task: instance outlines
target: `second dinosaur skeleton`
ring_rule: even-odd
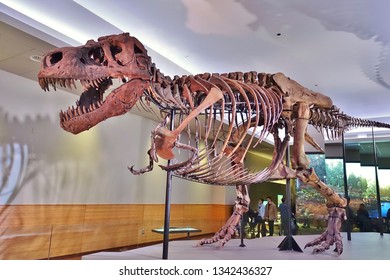
[[[319,191],[326,199],[330,216],[327,229],[320,237],[306,246],[316,246],[315,253],[325,250],[335,243],[338,254],[342,252],[341,236],[339,231],[347,202],[321,181],[309,166],[310,162],[305,154],[304,146],[305,140],[319,150],[319,146],[307,132],[307,126],[312,125],[332,138],[337,138],[350,128],[358,126],[370,126],[390,128],[388,124],[350,117],[334,106],[330,98],[320,93],[309,90],[281,73],[269,74],[255,72],[216,74],[207,73],[195,75],[169,77],[162,74],[151,61],[144,46],[135,38],[126,33],[101,37],[96,41],[90,40],[84,46],[55,49],[43,57],[41,70],[38,75],[40,86],[45,90],[55,86],[72,87],[79,80],[85,89],[76,105],[60,112],[60,125],[67,131],[76,134],[89,129],[108,118],[124,114],[137,104],[151,112],[150,104],[154,103],[160,111],[161,122],[152,133],[149,154],[149,165],[138,170],[129,168],[135,174],[141,174],[153,169],[153,165],[159,158],[178,160],[170,166],[160,166],[185,179],[211,184],[236,186],[237,195],[234,212],[223,227],[212,238],[200,240],[200,245],[218,242],[223,245],[231,238],[234,228],[249,205],[248,185],[261,182],[289,178],[298,178]],[[270,134],[274,137],[274,151],[270,165],[263,170],[249,171],[243,164],[248,151],[266,138]],[[284,157],[290,136],[293,137],[291,168],[284,165]],[[104,99],[103,95],[112,84],[114,78],[124,83],[115,89]],[[287,134],[282,140],[277,132],[281,129],[287,129]],[[169,119],[170,110],[175,110],[176,119]],[[172,131],[168,129],[169,122],[175,122],[175,127]]]

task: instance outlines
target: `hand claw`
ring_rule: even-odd
[[[130,167],[129,166],[127,167],[132,174],[134,175],[138,175],[141,173],[138,171],[134,170],[134,165]]]
[[[142,174],[146,172],[148,172],[152,170],[152,166],[148,166],[144,168],[138,169],[140,170],[136,170],[135,171],[134,166],[130,166],[132,167],[128,167],[129,171],[134,175],[138,175]]]

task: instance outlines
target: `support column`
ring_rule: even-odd
[[[344,190],[345,198],[347,199],[348,203],[346,207],[347,221],[346,220],[347,230],[347,240],[351,241],[351,218],[348,213],[349,213],[348,208],[349,210],[349,193],[347,181],[346,164],[346,152],[345,143],[344,132],[343,130],[342,139],[342,146],[343,164]]]
[[[283,243],[280,243],[278,247],[280,251],[287,250],[292,250],[300,252],[304,252],[302,250],[294,239],[292,235],[291,222],[291,187],[290,180],[292,179],[286,179],[286,192],[287,208],[288,206],[287,213],[288,217],[287,222],[288,223],[287,230],[288,231],[286,236],[282,242]],[[290,166],[290,147],[291,146],[287,145],[286,152],[286,167],[289,168]],[[285,131],[286,135],[288,134],[288,130],[286,125],[286,129]]]
[[[172,185],[172,171],[168,171],[167,173],[166,180],[166,188],[165,207],[164,224],[163,245],[163,251],[162,258],[164,259],[168,259],[169,234],[170,222],[171,197]],[[171,110],[170,119],[170,130],[173,130],[174,126],[174,122],[175,112],[174,110]],[[171,165],[171,160],[168,160],[167,166]]]
[[[376,148],[376,144],[374,132],[374,128],[372,126],[372,140],[373,144],[374,160],[375,171],[376,185],[377,198],[378,216],[380,228],[380,235],[383,236],[383,220],[382,222],[383,216],[382,218],[381,204],[380,189],[378,173],[378,164]]]

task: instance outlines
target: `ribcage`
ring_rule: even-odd
[[[154,88],[150,88],[147,97],[159,106],[160,110],[168,114],[171,110],[175,111],[175,128],[195,109],[202,103],[212,88],[217,87],[223,94],[221,98],[205,109],[191,121],[186,131],[181,134],[178,141],[188,147],[195,147],[196,151],[189,149],[183,153],[183,149],[179,149],[180,154],[175,157],[180,161],[173,164],[175,174],[184,178],[210,184],[229,185],[262,181],[266,180],[271,174],[271,170],[266,170],[250,172],[239,163],[248,150],[264,140],[275,125],[280,123],[279,119],[282,112],[282,97],[280,93],[272,89],[260,86],[255,75],[251,73],[211,74],[206,73],[201,75],[176,77],[164,83],[165,77],[156,77]]]

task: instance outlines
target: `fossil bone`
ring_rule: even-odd
[[[160,166],[185,179],[211,184],[236,186],[237,196],[234,213],[213,238],[201,240],[200,245],[218,242],[223,245],[232,237],[233,229],[249,206],[248,185],[265,181],[297,177],[316,189],[326,198],[330,216],[328,227],[325,233],[306,246],[320,245],[314,252],[321,252],[336,243],[337,252],[341,255],[342,247],[340,232],[340,219],[345,216],[344,209],[346,201],[320,180],[309,167],[309,161],[305,154],[303,143],[307,141],[319,150],[318,144],[307,133],[307,126],[312,125],[322,132],[335,138],[339,137],[348,129],[358,126],[370,126],[390,128],[389,124],[351,117],[337,109],[330,98],[320,93],[309,90],[281,73],[271,74],[252,72],[241,72],[189,75],[170,77],[163,75],[152,62],[141,42],[127,33],[102,37],[96,41],[91,40],[82,46],[55,49],[44,56],[38,77],[40,86],[46,91],[57,86],[74,87],[76,79],[86,88],[76,105],[64,112],[60,112],[60,124],[64,130],[77,134],[91,128],[106,119],[127,113],[138,102],[146,111],[152,111],[149,104],[154,103],[160,111],[162,121],[152,133],[148,166],[137,170],[132,167],[128,169],[134,174],[140,174],[153,170],[153,164],[159,158],[177,160],[171,166]],[[244,165],[245,156],[249,150],[265,139],[270,133],[274,137],[274,150],[271,164],[263,170],[249,171]],[[290,136],[294,139],[291,157],[291,168],[282,163]],[[124,83],[104,98],[105,93],[111,85],[114,78]],[[286,127],[288,132],[283,140],[279,138],[278,130]],[[179,122],[172,131],[168,129],[169,122]],[[181,160],[177,154],[178,149],[182,154],[188,154],[187,159]],[[172,109],[176,112],[176,118],[170,120],[168,116]],[[181,142],[181,135],[187,135],[188,141],[187,145]]]

